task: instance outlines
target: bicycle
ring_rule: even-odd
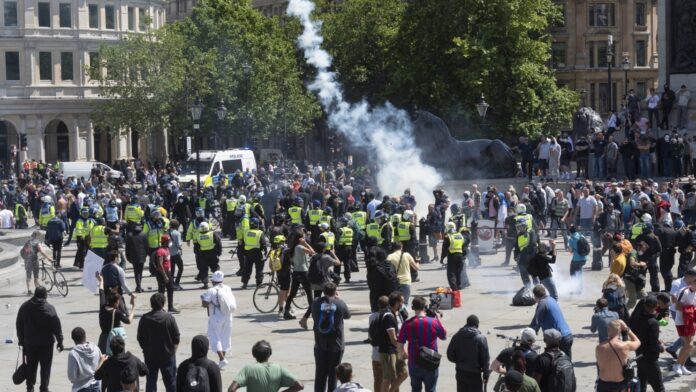
[[[276,273],[274,272],[265,272],[264,275],[270,275],[271,279],[269,283],[263,283],[257,286],[252,297],[255,308],[261,313],[270,313],[276,310],[278,304],[279,288]],[[306,295],[304,290],[298,290],[296,296],[292,302],[294,306],[300,309],[307,309],[309,305],[306,299]]]
[[[49,293],[53,288],[55,286],[58,293],[65,297],[68,295],[69,287],[67,281],[61,271],[58,270],[54,267],[50,266],[50,271],[46,264],[44,258],[40,258],[40,273],[39,278],[41,283]]]

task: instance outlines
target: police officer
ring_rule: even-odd
[[[318,200],[314,200],[312,204],[312,208],[307,213],[306,220],[307,226],[310,232],[313,245],[316,243],[320,233],[319,226],[318,226],[323,215],[324,215],[324,211],[321,208],[321,202]]]
[[[42,197],[42,205],[40,209],[39,216],[39,225],[41,229],[45,230],[49,221],[55,217],[55,209],[52,198],[47,195]]]
[[[150,215],[150,219],[146,221],[142,232],[148,237],[148,248],[149,246],[148,254],[150,258],[150,267],[154,266],[152,258],[155,251],[160,247],[162,234],[166,234],[169,228],[167,220],[165,221],[159,209],[153,209]]]
[[[381,245],[382,241],[380,226],[380,221],[384,215],[381,210],[376,212],[374,221],[368,223],[365,227],[365,232],[367,239],[374,240],[376,245]]]
[[[449,222],[445,225],[446,233],[443,243],[440,260],[441,264],[446,257],[447,259],[447,279],[452,290],[459,290],[470,286],[465,264],[464,258],[469,242],[469,237],[457,231],[455,222]]]
[[[416,243],[415,226],[412,222],[414,215],[413,210],[405,210],[400,218],[401,220],[396,226],[396,240],[400,241],[404,250],[405,251],[411,254],[414,259],[418,256],[415,250]]]
[[[466,216],[463,212],[459,205],[455,203],[450,206],[450,210],[452,214],[450,218],[449,217],[449,222],[453,222],[458,232],[463,226],[467,226],[467,220]]]
[[[143,218],[144,214],[143,210],[135,196],[131,198],[130,203],[126,206],[125,211],[125,218],[127,226],[127,229],[129,232],[133,230],[134,226],[142,223]]]
[[[250,224],[249,226],[251,207],[244,195],[240,195],[235,213],[235,220],[236,224],[235,231],[237,242],[237,256],[240,265],[239,269],[236,273],[237,276],[242,276],[245,266],[244,237],[247,230],[249,230]]]
[[[517,208],[518,214],[516,221],[516,228],[517,236],[516,251],[519,255],[518,265],[520,276],[524,285],[528,287],[531,291],[532,283],[537,284],[539,283],[538,278],[534,277],[530,277],[527,268],[530,262],[536,254],[536,245],[538,241],[536,232],[533,227],[533,223],[531,230],[527,218],[526,209]]]
[[[106,224],[110,229],[114,229],[121,219],[120,208],[120,199],[113,199],[109,201],[108,205],[105,210],[106,216]]]
[[[100,217],[95,219],[95,223],[92,227],[89,233],[89,247],[91,251],[100,257],[104,259],[104,263],[107,263],[106,253],[106,249],[108,245],[108,238],[111,231],[104,225],[105,223],[103,218]]]
[[[260,226],[258,227],[262,230],[265,226],[266,220],[265,216],[265,212],[262,205],[261,206],[260,197],[258,193],[253,196],[250,209],[251,214],[249,215],[252,217],[256,217],[259,221]]]
[[[87,242],[87,238],[90,234],[95,222],[90,216],[90,212],[88,207],[82,207],[80,211],[80,216],[75,225],[74,233],[76,237],[77,249],[73,266],[82,269],[84,266],[84,260],[88,249]]]
[[[263,256],[267,255],[268,241],[262,230],[260,230],[261,225],[257,218],[250,219],[250,229],[245,232],[244,238],[245,266],[242,276],[242,289],[246,289],[252,272],[252,267],[255,267],[255,273],[256,285],[259,286],[263,280],[263,264],[264,260]]]
[[[304,220],[302,205],[303,203],[302,198],[297,197],[293,200],[293,204],[288,210],[288,214],[290,221],[290,225],[297,225],[301,224]]]
[[[20,195],[15,203],[14,209],[15,225],[15,229],[28,229],[28,216],[25,204],[26,204],[26,199],[22,193]]]
[[[330,250],[334,250],[335,241],[335,237],[334,233],[330,230],[330,226],[325,222],[321,222],[319,225],[321,232],[319,236],[319,242],[325,244],[325,249]]]
[[[223,220],[224,218],[223,232],[223,236],[227,237],[228,235],[231,240],[234,239],[235,223],[234,215],[237,205],[237,200],[235,199],[231,190],[228,190],[226,196],[224,203],[225,206],[224,211]]]
[[[201,224],[208,223],[205,217],[205,213],[203,209],[197,206],[195,213],[195,219],[190,222],[187,230],[185,239],[187,242],[187,246],[190,246],[192,240],[195,240],[196,236],[200,229]],[[202,281],[203,277],[206,273],[207,269],[204,265],[197,247],[194,246],[194,255],[198,272],[195,280]]]
[[[352,249],[355,238],[354,239],[355,234],[354,230],[348,226],[348,222],[344,217],[342,217],[337,220],[338,234],[336,241],[337,242],[336,251],[337,256],[344,268],[344,274],[345,282],[349,284],[351,277],[351,267],[353,262],[352,257]],[[341,272],[341,265],[339,265],[334,267],[334,272],[340,276]]]
[[[208,289],[208,268],[212,272],[219,270],[219,259],[222,249],[222,245],[221,240],[217,233],[210,230],[210,225],[206,222],[202,222],[199,226],[194,238],[194,251],[199,253],[201,262],[200,265],[203,269],[199,274],[203,283],[202,289]]]
[[[381,211],[375,214],[375,219],[380,225],[380,239],[379,237],[378,245],[384,249],[387,254],[391,253],[392,234],[393,232],[392,226],[388,220],[388,216]]]
[[[641,221],[636,223],[631,227],[630,232],[629,240],[634,248],[637,249],[637,240],[639,236],[643,234],[647,223],[652,223],[652,216],[648,214],[643,214],[641,217]]]

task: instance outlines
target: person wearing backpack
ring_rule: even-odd
[[[242,388],[246,387],[247,391],[277,391],[284,387],[283,392],[296,392],[304,389],[304,385],[291,373],[284,367],[279,364],[267,362],[272,354],[272,347],[266,340],[262,340],[255,343],[252,349],[252,355],[256,359],[257,363],[245,365],[239,372],[228,389],[228,392],[235,392]]]
[[[365,258],[367,270],[367,283],[369,290],[370,306],[372,311],[375,312],[378,310],[378,299],[383,296],[388,296],[390,293],[399,289],[398,280],[395,267],[388,261],[386,252],[379,246],[376,245],[369,248]]]
[[[581,294],[583,287],[583,280],[582,271],[583,267],[587,261],[590,250],[590,246],[589,242],[585,236],[579,232],[577,230],[575,226],[571,226],[569,230],[571,234],[568,243],[569,250],[572,252],[572,257],[570,265],[570,275],[573,281],[573,288],[570,294]]]
[[[378,347],[382,376],[380,391],[397,391],[400,385],[405,381],[408,376],[403,354],[397,352],[397,338],[402,321],[399,315],[399,312],[403,304],[403,296],[400,292],[396,291],[389,294],[388,301],[388,307],[382,312],[377,320],[371,326],[371,339],[375,337]]]
[[[344,320],[351,318],[351,313],[345,302],[338,297],[336,283],[329,282],[324,285],[323,296],[319,298],[315,298],[311,306],[313,323],[314,338],[315,376],[315,392],[332,392],[336,386],[336,378],[335,369],[341,362],[345,348],[344,335]]]
[[[45,252],[41,244],[42,243],[41,239],[42,235],[41,231],[37,230],[32,233],[31,239],[26,242],[20,251],[20,255],[23,259],[25,264],[27,294],[32,296],[32,291],[30,287],[31,279],[33,275],[35,289],[41,286],[38,279],[39,273],[39,262],[38,257],[40,253],[46,260],[53,262],[52,258]]]
[[[542,392],[576,392],[576,382],[573,365],[570,358],[560,348],[560,344],[562,339],[561,332],[553,328],[544,331],[544,341],[546,345],[545,351],[536,358],[535,362],[534,377],[538,384]]]
[[[176,391],[181,392],[223,392],[223,387],[221,377],[220,369],[216,363],[207,358],[207,353],[209,349],[209,339],[204,335],[195,335],[191,342],[191,357],[183,361],[177,368]]]
[[[229,286],[223,284],[224,273],[220,270],[213,272],[212,280],[213,286],[201,295],[202,306],[207,308],[208,316],[208,329],[207,334],[211,343],[211,349],[217,353],[219,358],[219,365],[220,369],[224,368],[229,362],[225,358],[226,353],[231,349],[231,331],[233,312],[236,311],[236,299]]]

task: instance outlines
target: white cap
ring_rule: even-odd
[[[216,271],[215,271],[212,276],[212,282],[218,283],[223,281],[224,277],[224,273],[220,270]]]

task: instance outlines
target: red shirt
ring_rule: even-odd
[[[171,271],[170,253],[169,249],[160,247],[161,248],[158,248],[155,254],[157,258],[163,257],[162,258],[162,263],[163,269],[166,271]]]

